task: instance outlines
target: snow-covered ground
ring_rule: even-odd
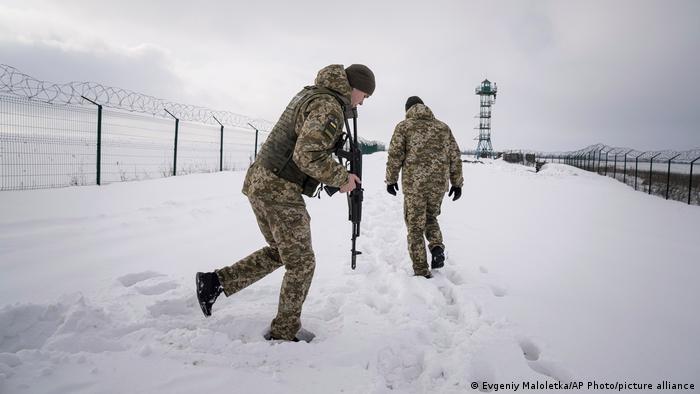
[[[305,327],[318,335],[312,343],[268,343],[261,335],[276,311],[282,269],[234,296],[217,300],[212,318],[204,319],[194,296],[194,272],[226,266],[264,244],[245,197],[240,192],[244,172],[203,174],[111,185],[0,193],[0,393],[299,393],[470,392],[473,382],[504,383],[574,381],[658,383],[700,383],[700,286],[700,208],[639,193],[614,180],[558,164],[548,164],[538,175],[530,168],[498,162],[464,165],[466,184],[461,201],[445,200],[440,217],[448,253],[447,265],[430,280],[413,277],[405,239],[401,199],[388,195],[383,184],[385,153],[365,156],[365,203],[357,271],[349,270],[350,229],[344,197],[308,200],[318,268],[301,318]]]

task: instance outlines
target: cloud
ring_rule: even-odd
[[[500,92],[493,114],[494,148],[528,148],[544,150],[568,150],[599,142],[651,149],[699,147],[697,96],[700,85],[700,23],[700,2],[679,0],[663,4],[655,1],[518,1],[490,2],[356,1],[351,4],[317,0],[293,2],[256,1],[252,2],[209,1],[205,3],[148,1],[97,2],[85,1],[8,0],[0,8],[0,60],[44,80],[95,80],[167,99],[276,120],[293,94],[314,79],[317,70],[330,63],[365,63],[373,69],[377,78],[377,91],[360,110],[361,133],[367,138],[388,141],[396,123],[403,119],[403,104],[409,95],[421,95],[439,117],[449,124],[462,148],[473,148],[478,101],[473,88],[485,77],[498,83]]]

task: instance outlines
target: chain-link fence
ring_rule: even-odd
[[[637,190],[665,198],[684,202],[688,204],[700,205],[700,175],[696,165],[700,158],[700,149],[694,149],[682,151],[665,150],[661,151],[641,151],[632,149],[596,144],[577,151],[567,152],[548,153],[528,151],[510,151],[502,153],[505,159],[532,165],[546,161],[571,165],[589,171],[614,178]]]
[[[270,128],[269,122],[223,111],[214,111],[201,107],[181,105],[132,92],[91,83],[52,84],[36,80],[8,66],[0,65],[0,190],[16,190],[99,184],[122,181],[146,179],[200,172],[246,169],[252,161]]]

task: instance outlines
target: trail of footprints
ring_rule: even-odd
[[[470,316],[482,317],[482,308],[478,303],[472,302],[465,304],[459,298],[459,288],[467,282],[461,274],[448,266],[435,273],[434,282],[437,290],[444,299],[444,318],[448,325],[441,327],[431,334],[435,338],[431,339],[438,353],[454,351],[459,344],[454,344],[454,339],[446,341],[439,335],[466,330],[464,319]],[[391,210],[381,210],[372,215],[367,234],[372,234],[381,243],[366,248],[366,258],[373,258],[391,267],[394,272],[401,274],[406,271],[405,264],[410,264],[404,242],[390,224],[396,222],[402,223],[401,216]],[[126,274],[116,280],[123,286],[143,296],[162,296],[171,291],[174,296],[181,285],[176,281],[170,280],[166,275],[151,271]],[[340,310],[347,300],[346,295],[358,289],[353,287],[346,289],[333,289],[334,295],[316,303],[312,302],[312,308],[307,308],[310,318],[322,320],[332,332],[339,323]],[[199,313],[195,297],[192,295],[183,297],[158,297],[147,309],[155,320],[163,316],[178,317],[182,318]],[[541,352],[536,343],[527,338],[518,338],[517,342],[528,365],[534,372],[562,381],[569,379],[565,372],[554,364],[540,359]],[[390,301],[396,297],[397,289],[382,278],[372,287],[383,299],[370,301],[372,297],[364,298],[365,303],[378,313],[384,315],[390,313],[396,306]],[[493,381],[494,372],[489,365],[480,361],[477,357],[472,363],[472,381]],[[507,295],[506,287],[489,282],[488,286],[495,297],[503,297]],[[388,381],[393,381],[397,378],[385,364],[380,370]],[[414,375],[419,375],[428,368],[419,362],[412,369]],[[478,273],[488,276],[489,270],[484,266],[478,266]],[[412,376],[409,381],[415,380],[418,376]],[[211,329],[218,329],[212,325]]]
[[[459,326],[464,324],[460,317],[469,316],[472,311],[476,313],[477,318],[482,316],[481,306],[477,303],[472,303],[468,306],[462,305],[458,296],[459,287],[466,282],[460,273],[449,268],[449,258],[446,267],[438,271],[434,272],[437,290],[441,293],[445,301],[445,318],[452,324],[455,331],[460,330]],[[401,222],[399,215],[390,209],[375,212],[377,214],[371,216],[375,225],[372,229],[374,234],[388,248],[381,248],[376,260],[395,267],[397,271],[401,271],[401,265],[410,264],[407,260],[407,253],[387,253],[387,249],[394,247],[405,248],[396,231],[391,227],[390,223]],[[541,359],[541,351],[538,345],[529,338],[522,337],[517,339],[517,343],[528,366],[536,373],[561,381],[570,381],[571,377],[564,370],[553,363]],[[473,363],[472,377],[474,381],[486,381],[493,382],[495,374],[489,365],[477,358]],[[494,297],[505,297],[508,293],[507,287],[499,283],[488,282],[487,285]],[[440,353],[450,351],[450,346],[456,346],[451,340],[444,344],[437,336],[433,341]],[[387,284],[382,284],[375,289],[381,294],[385,294],[388,290]],[[477,272],[488,277],[489,271],[487,267],[480,265]],[[395,376],[389,373],[386,377],[388,382],[394,381]],[[440,278],[445,280],[439,283]],[[421,370],[426,368],[422,365]]]

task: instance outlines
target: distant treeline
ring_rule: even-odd
[[[369,141],[361,138],[359,140],[360,149],[363,154],[369,154],[377,152],[386,150],[386,146],[382,142],[374,140]]]

